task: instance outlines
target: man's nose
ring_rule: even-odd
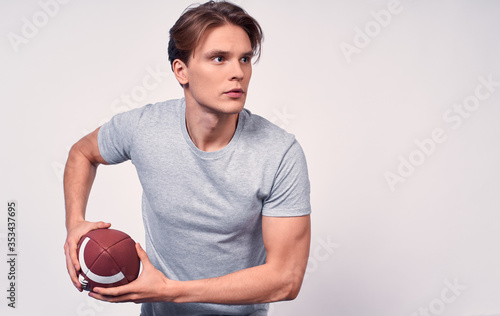
[[[231,63],[231,71],[230,69],[231,80],[236,80],[241,81],[244,77],[245,74],[242,68],[242,66],[240,62],[238,61]]]

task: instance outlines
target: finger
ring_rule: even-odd
[[[121,286],[105,288],[101,287],[94,287],[92,290],[93,293],[99,294],[103,296],[115,297],[133,293],[137,292],[135,286],[131,283],[127,284]]]
[[[69,241],[68,242],[68,250],[69,256],[73,265],[75,270],[78,271],[80,270],[80,266],[78,258],[77,249],[77,244],[73,242]]]
[[[70,257],[68,248],[69,247],[65,246],[65,252],[66,260],[67,270],[70,276],[72,282],[75,287],[81,292],[82,290],[81,285],[78,279],[77,272],[73,263]]]
[[[74,284],[75,282],[75,278],[76,274],[74,265],[73,265],[71,260],[67,252],[65,254],[66,261],[66,265],[68,273],[69,274],[71,279]]]
[[[76,275],[76,270],[71,258],[69,248],[69,246],[66,246],[65,249],[65,255],[66,259],[67,267],[69,273],[73,280],[74,275],[75,277]]]
[[[93,292],[89,292],[89,296],[95,299],[99,300],[113,303],[126,302],[133,302],[137,303],[140,301],[136,301],[135,298],[136,296],[133,294],[128,294],[120,296],[108,296],[100,294]]]

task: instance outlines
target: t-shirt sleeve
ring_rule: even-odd
[[[310,185],[306,160],[303,150],[298,142],[295,139],[292,144],[284,155],[282,160],[276,173],[272,189],[269,196],[264,202],[262,211],[262,215],[267,216],[280,217],[303,216],[311,213],[310,196]]]
[[[144,110],[144,107],[143,107],[115,115],[110,121],[102,125],[98,133],[98,143],[100,154],[107,163],[112,164],[120,163],[131,159],[131,150],[132,152],[134,134],[136,130]]]

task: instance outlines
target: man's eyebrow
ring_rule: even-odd
[[[215,56],[225,56],[230,55],[230,52],[228,51],[221,50],[217,49],[213,49],[205,53],[204,55],[208,57]],[[247,57],[251,57],[254,55],[253,51],[249,51],[244,53],[243,52],[242,56]]]
[[[212,56],[226,56],[230,54],[228,53],[230,52],[217,49],[213,49],[205,53],[204,55],[209,57]]]
[[[242,55],[245,57],[252,57],[254,56],[254,52],[253,51],[249,51],[245,53]]]

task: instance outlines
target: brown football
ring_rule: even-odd
[[[138,276],[140,268],[140,263],[135,246],[134,240],[127,234],[121,231],[113,229],[97,229],[89,232],[80,239],[77,250],[80,266],[80,272],[79,279],[83,289],[88,291],[92,291],[94,287],[113,287],[127,284],[135,280]]]

